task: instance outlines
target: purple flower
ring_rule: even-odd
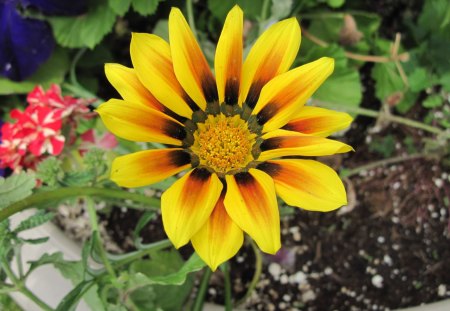
[[[28,8],[38,9],[41,13],[51,15],[76,15],[86,11],[86,1],[35,0],[0,0],[0,75],[15,81],[22,81],[30,76],[51,56],[55,43],[50,26],[47,22],[40,20],[31,18],[24,16],[23,12]]]

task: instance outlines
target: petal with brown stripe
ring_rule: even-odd
[[[341,142],[321,137],[283,130],[276,130],[261,136],[265,140],[260,144],[261,153],[258,158],[258,162],[285,156],[324,156],[353,151],[352,147]]]
[[[277,252],[281,246],[280,237],[280,223],[279,214],[275,191],[274,183],[271,177],[264,172],[256,169],[250,169],[249,172],[245,172],[234,175],[226,175],[227,190],[224,202],[227,213],[238,226],[253,238],[261,250],[267,253],[273,254]]]
[[[331,211],[347,204],[346,192],[343,183],[335,171],[329,167],[319,162],[311,160],[293,159],[268,161],[259,165],[258,168],[266,172],[274,179],[276,192],[286,203],[292,206],[296,206],[307,210],[324,212]]]
[[[165,231],[169,238],[176,248],[183,246],[204,226],[211,214],[220,196],[223,186],[219,178],[205,169],[198,168],[191,171],[178,180],[168,189],[162,194],[161,201],[162,218]]]
[[[317,136],[326,137],[337,131],[343,130],[349,126],[353,119],[349,114],[322,108],[316,107],[305,106],[293,115],[292,118],[283,128],[284,129]]]
[[[108,102],[104,103],[96,110],[107,128],[116,135],[127,140],[147,142],[156,142],[180,146],[186,135],[186,131],[181,123],[161,112],[143,104],[137,103],[132,103],[125,101],[111,98]]]
[[[172,8],[169,17],[169,35],[171,52],[175,74],[184,89],[200,108],[204,110],[207,102],[213,102],[217,100],[217,91],[215,79],[205,58],[190,28],[181,12],[178,8]]]
[[[191,239],[194,249],[213,271],[215,271],[219,265],[226,261],[235,255],[241,247],[243,243],[243,232],[232,220],[227,213],[223,202],[225,197],[224,190],[209,218],[203,226]]]
[[[165,179],[190,167],[190,155],[181,149],[177,148],[171,149],[164,149],[146,150],[115,158],[112,164],[111,173],[111,179],[120,186],[127,187],[140,187],[155,183]]]
[[[243,11],[236,5],[228,14],[223,27],[217,46],[215,58],[215,70],[219,102],[222,103],[224,102],[230,105],[238,104],[242,66],[243,52]]]
[[[240,96],[239,102],[246,102],[252,109],[256,105],[262,87],[269,81],[276,76],[287,71],[292,64],[299,50],[301,38],[300,26],[295,18],[291,18],[279,22],[271,26],[260,36],[251,49],[245,61],[243,66]]]
[[[155,35],[142,33],[132,33],[130,52],[132,63],[140,81],[154,96],[158,101],[174,112],[181,116],[188,118],[192,117],[192,111],[196,109],[196,105],[185,92],[175,76],[169,44],[161,38]]]
[[[256,115],[258,123],[263,126],[263,132],[266,132],[278,129],[287,123],[295,112],[299,110],[332,72],[334,68],[334,60],[331,58],[323,57],[323,58],[291,70],[274,78],[265,85],[262,90],[258,101],[252,113]]]

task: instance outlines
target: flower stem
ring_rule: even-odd
[[[446,133],[445,131],[433,126],[428,125],[421,122],[398,116],[386,114],[385,113],[363,108],[345,106],[333,103],[319,101],[317,100],[313,100],[313,104],[317,104],[319,106],[347,112],[370,117],[377,118],[381,117],[384,120],[396,123],[405,125],[411,127],[420,129],[435,134],[442,135],[445,137],[450,138],[450,133]]]
[[[255,272],[252,279],[250,284],[246,293],[240,300],[235,303],[235,307],[237,307],[245,302],[251,295],[251,294],[256,287],[257,283],[258,283],[261,276],[262,270],[262,256],[260,251],[257,246],[253,240],[249,240],[252,247],[253,251],[255,255]]]
[[[398,156],[372,162],[358,167],[353,169],[351,169],[342,174],[341,173],[342,177],[350,177],[354,175],[361,173],[359,172],[370,170],[378,167],[396,163],[412,160],[422,158],[430,157],[430,155],[428,155],[417,153],[419,154],[414,154],[403,156]]]
[[[88,187],[68,187],[66,188],[62,188],[50,191],[36,193],[24,199],[14,203],[0,210],[0,222],[16,213],[31,207],[35,207],[39,208],[39,205],[53,201],[57,201],[74,197],[85,196],[90,196],[108,198],[128,200],[149,205],[144,208],[158,210],[160,203],[159,199],[145,196],[137,193],[133,193],[117,189],[112,189]]]
[[[267,18],[268,9],[269,3],[271,1],[267,0],[263,0],[263,3],[261,11],[261,21],[265,21]]]
[[[222,272],[224,273],[224,277],[225,297],[225,311],[232,311],[231,292],[230,272],[229,262],[225,262],[222,266]]]
[[[207,288],[211,277],[212,273],[211,269],[208,267],[204,267],[204,272],[198,292],[193,306],[192,311],[202,311]]]
[[[113,283],[117,282],[117,277],[115,272],[111,265],[111,264],[107,257],[106,251],[103,244],[99,231],[98,225],[98,221],[94,203],[90,197],[85,197],[86,205],[89,216],[93,237],[95,239],[96,247],[105,268],[108,273],[113,281]]]
[[[23,281],[19,280],[11,269],[8,262],[5,258],[2,258],[0,262],[2,269],[17,289],[24,295],[31,300],[43,310],[46,311],[54,311],[51,307],[41,300],[33,293],[27,288],[23,282]]]
[[[198,40],[198,37],[195,25],[195,21],[193,13],[193,5],[192,0],[186,0],[186,7],[188,19],[189,25],[195,38]]]

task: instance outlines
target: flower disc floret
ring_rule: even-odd
[[[197,124],[198,128],[194,135],[194,143],[191,149],[199,158],[200,164],[211,169],[220,174],[224,174],[228,172],[245,168],[247,164],[254,159],[251,152],[254,144],[256,135],[250,132],[245,121],[241,119],[239,115],[228,117],[221,114],[216,116],[209,115],[205,122]]]

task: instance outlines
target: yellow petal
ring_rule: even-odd
[[[177,79],[174,73],[170,49],[169,44],[161,38],[155,35],[140,33],[133,33],[130,48],[130,53],[132,62],[139,79],[142,83],[155,97],[158,101],[174,112],[183,117],[190,118],[192,114],[192,109],[195,109],[195,105],[189,97],[184,91]]]
[[[334,68],[334,60],[331,58],[323,57],[323,58],[291,70],[274,78],[265,85],[262,90],[258,101],[252,113],[257,116],[258,123],[263,126],[263,132],[271,131],[279,128],[286,124],[291,118],[294,113],[299,110],[332,72]]]
[[[218,201],[210,217],[199,231],[191,239],[194,249],[202,259],[214,272],[218,266],[235,255],[243,244],[243,232],[232,220],[228,215],[225,209],[223,201],[225,196],[223,194]]]
[[[279,213],[276,198],[274,183],[271,177],[262,171],[254,169],[250,169],[248,173],[239,173],[235,175],[226,175],[227,190],[224,202],[227,213],[239,227],[253,238],[261,250],[267,253],[273,254],[277,252],[281,246],[280,237],[280,226]]]
[[[337,131],[347,128],[351,123],[353,119],[349,114],[317,107],[305,106],[295,113],[292,118],[283,128],[284,129],[317,136],[325,137]]]
[[[276,192],[286,203],[292,206],[300,207],[307,210],[324,212],[331,211],[347,204],[346,192],[343,183],[335,171],[329,167],[319,162],[311,160],[291,159],[287,160],[278,160],[270,161],[260,164],[257,168],[266,172],[274,179]]]
[[[165,108],[143,85],[138,78],[134,69],[123,66],[119,64],[110,63],[105,65],[105,73],[108,80],[111,84],[119,93],[125,101],[140,103],[144,105],[148,105],[157,110],[164,112]]]
[[[190,167],[190,155],[177,147],[172,149],[166,149],[146,150],[115,158],[112,164],[111,175],[111,179],[120,186],[127,187],[139,187],[155,183],[165,179]]]
[[[206,60],[181,11],[177,8],[172,8],[169,17],[169,35],[171,52],[175,73],[178,80],[184,89],[199,107],[204,110],[207,102],[212,102],[217,100],[217,90],[214,77]]]
[[[321,137],[283,130],[276,130],[263,135],[264,140],[260,147],[262,152],[257,160],[262,161],[285,156],[321,156],[332,155],[338,153],[343,153],[353,151],[352,147],[341,142]]]
[[[291,18],[279,22],[269,27],[259,38],[251,49],[243,65],[240,99],[239,102],[246,102],[252,109],[257,102],[262,87],[270,80],[279,74],[286,72],[292,64],[298,52],[301,39],[301,34],[299,24],[295,18]]]
[[[186,244],[200,229],[206,223],[220,196],[223,186],[216,174],[212,174],[205,169],[194,169],[175,182],[169,189],[164,192],[161,198],[161,202],[162,218],[165,231],[169,238],[176,248],[178,248]]]
[[[228,14],[223,27],[217,46],[215,58],[215,70],[219,100],[219,104],[225,102],[228,104],[233,105],[238,103],[242,67],[243,51],[243,11],[236,5]]]
[[[96,110],[107,128],[116,135],[127,140],[149,142],[156,142],[180,146],[186,135],[184,127],[181,123],[161,112],[139,103],[132,103],[122,100],[112,99],[103,104]]]

